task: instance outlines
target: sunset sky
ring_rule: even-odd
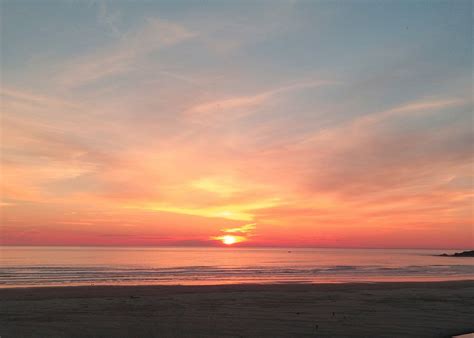
[[[0,243],[11,245],[204,245],[266,246],[471,248],[473,241],[472,1],[140,1],[1,1],[1,222]]]

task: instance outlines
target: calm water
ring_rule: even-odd
[[[403,281],[432,281],[474,279],[474,258],[452,258],[433,256],[442,252],[454,252],[459,250],[392,250],[361,249],[266,249],[232,248],[117,248],[89,247],[0,247],[0,287],[109,284],[203,284],[303,282],[308,283],[342,282]]]

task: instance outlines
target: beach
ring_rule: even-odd
[[[474,281],[452,282],[372,283],[337,284],[272,284],[264,285],[252,284],[201,286],[91,286],[0,289],[0,337],[7,337],[251,337],[447,337],[474,331],[473,311],[474,307]]]

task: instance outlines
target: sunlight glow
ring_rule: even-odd
[[[223,235],[222,242],[227,245],[231,245],[237,242],[237,240],[235,236],[229,235],[225,235],[224,237]]]
[[[218,241],[219,241],[223,244],[228,245],[232,245],[238,243],[243,242],[247,240],[247,238],[243,236],[231,235],[221,235],[223,236],[219,236],[211,237],[211,239]]]
[[[167,212],[179,214],[199,216],[213,218],[222,218],[231,220],[248,221],[252,221],[254,218],[253,211],[258,209],[275,207],[281,203],[281,198],[271,197],[273,198],[260,199],[256,201],[251,201],[243,203],[236,203],[224,204],[211,207],[188,207],[179,205],[161,204],[152,203],[139,205],[128,205],[127,208],[138,208],[140,209]]]

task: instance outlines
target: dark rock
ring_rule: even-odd
[[[444,253],[438,256],[447,257],[474,257],[474,250],[469,250],[471,251],[465,251],[457,253],[455,253],[451,255]]]
[[[471,251],[464,251],[459,253],[455,253],[454,256],[457,257],[474,257],[474,250],[469,250]]]

